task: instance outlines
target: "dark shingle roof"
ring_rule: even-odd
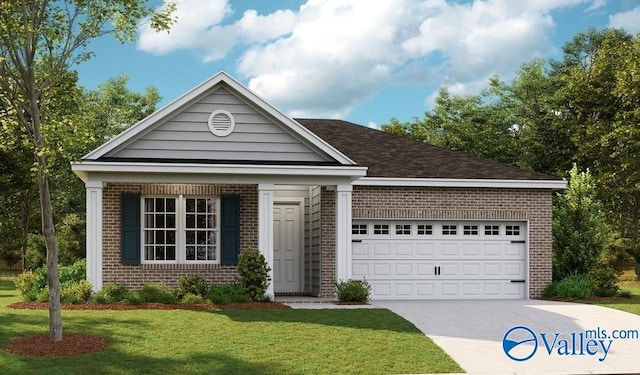
[[[559,180],[554,177],[537,173],[459,152],[452,151],[399,136],[386,133],[341,120],[311,119],[294,119],[299,123],[327,142],[361,166],[368,167],[367,177],[422,178],[473,179],[528,180]]]

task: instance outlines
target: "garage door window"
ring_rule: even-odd
[[[396,226],[396,235],[411,235],[411,224],[399,224],[397,225]]]
[[[365,224],[353,224],[352,227],[352,234],[357,235],[366,235],[367,233],[367,225]]]
[[[520,234],[520,226],[518,225],[507,225],[506,228],[506,235],[509,236],[519,236]]]
[[[486,236],[499,236],[499,228],[501,228],[497,225],[486,225],[484,228],[484,232]]]
[[[478,235],[478,226],[476,225],[464,225],[463,230],[464,228],[463,233],[465,235]]]
[[[388,235],[389,233],[389,225],[387,224],[375,224],[374,227],[374,235]]]
[[[442,234],[445,235],[457,235],[457,225],[442,225]]]
[[[433,233],[433,226],[430,224],[418,224],[417,227],[417,234],[420,235],[432,235]]]

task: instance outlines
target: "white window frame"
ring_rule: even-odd
[[[220,264],[221,252],[220,234],[221,230],[220,226],[221,224],[221,204],[219,196],[209,196],[181,195],[145,195],[141,197],[141,264]],[[146,198],[174,198],[176,202],[176,260],[147,260],[145,248],[145,208],[144,206]],[[215,225],[216,244],[215,249],[215,260],[186,260],[186,200],[190,198],[197,199],[214,199],[216,204]]]

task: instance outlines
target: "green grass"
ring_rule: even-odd
[[[237,310],[203,311],[168,310],[90,311],[62,311],[65,332],[90,334],[105,337],[111,345],[103,352],[72,358],[40,358],[17,356],[0,349],[0,374],[68,374],[72,373],[107,374],[143,374],[165,373],[188,374],[350,374],[462,372],[461,368],[430,340],[408,322],[387,310],[379,309],[369,310],[358,309],[354,310]],[[15,337],[44,334],[48,331],[48,311],[14,310],[6,306],[20,299],[10,279],[3,278],[0,284],[0,347]]]
[[[640,316],[640,281],[635,281],[635,273],[631,277],[632,270],[631,273],[627,272],[621,276],[621,280],[618,284],[621,290],[629,290],[632,294],[632,298],[625,300],[608,301],[604,300],[593,302],[598,305],[617,309],[635,314]]]

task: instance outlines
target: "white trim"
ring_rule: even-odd
[[[567,182],[563,180],[515,180],[481,179],[458,179],[436,178],[392,178],[370,177],[363,177],[353,182],[353,185],[366,186],[430,187],[474,188],[519,188],[542,189],[566,189]]]
[[[87,181],[89,174],[97,172],[116,173],[134,173],[138,174],[145,173],[177,174],[182,175],[186,174],[215,175],[241,175],[276,176],[280,175],[289,176],[308,176],[347,177],[353,180],[366,175],[367,168],[355,166],[303,166],[269,165],[231,164],[207,164],[185,163],[152,163],[130,162],[114,162],[83,161],[72,163],[72,169],[83,181]]]
[[[275,184],[259,184],[258,187],[258,248],[260,252],[265,258],[270,269],[269,274],[270,281],[266,292],[268,298],[273,299],[274,295],[273,276],[273,226],[274,216],[273,212],[274,200],[274,194]]]
[[[344,281],[351,278],[352,270],[352,185],[336,185],[336,214],[335,219],[336,245],[336,281]]]
[[[102,289],[103,285],[103,253],[102,242],[103,222],[102,181],[92,180],[86,182],[86,256],[87,260],[86,275],[87,279],[91,282],[94,291],[98,291]]]
[[[82,159],[97,159],[133,140],[157,124],[168,118],[188,105],[193,103],[213,90],[215,86],[223,83],[240,95],[244,97],[256,106],[290,129],[296,134],[316,147],[334,160],[344,165],[356,165],[356,163],[338,150],[294,120],[284,114],[223,71],[216,74],[172,102],[126,130],[86,155]]]

